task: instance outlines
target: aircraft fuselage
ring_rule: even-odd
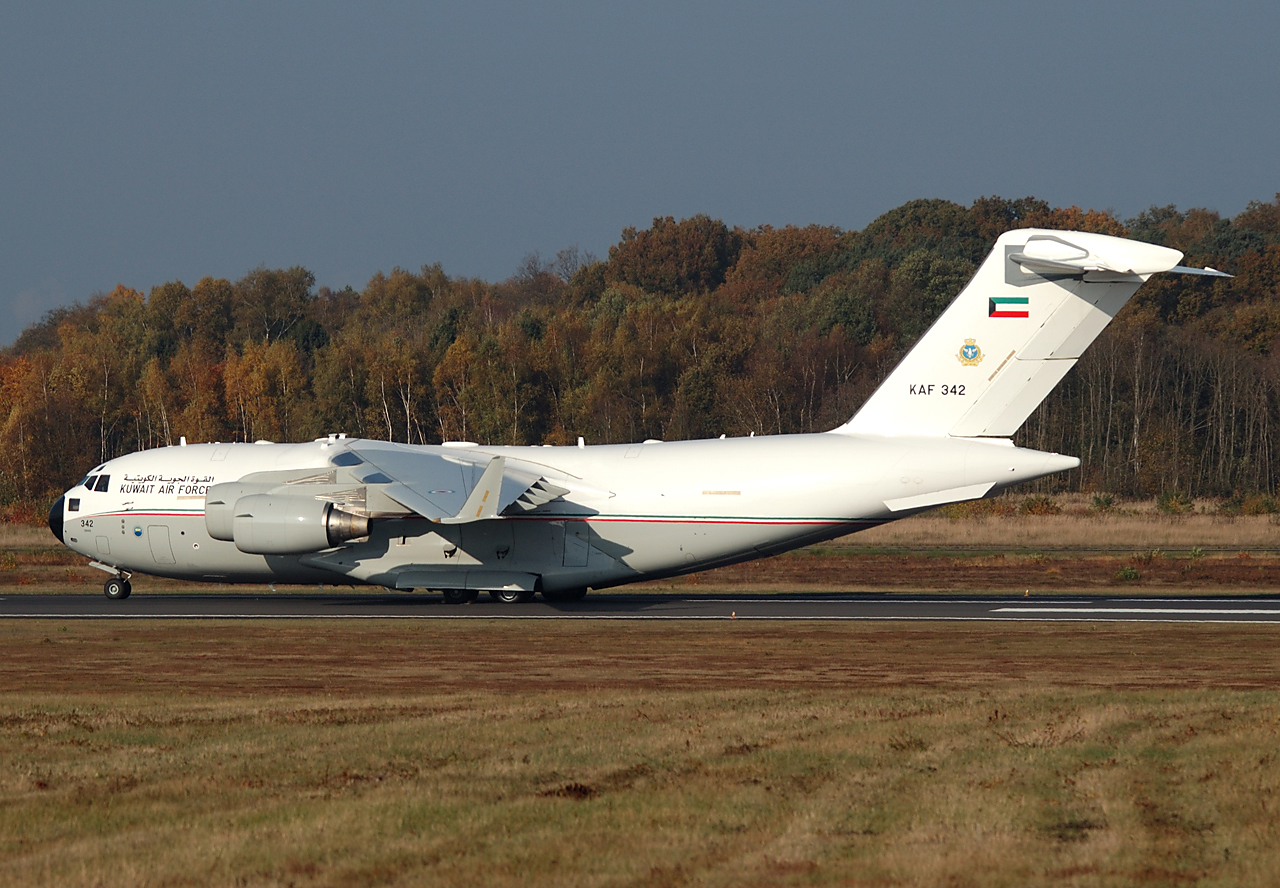
[[[514,602],[536,593],[566,599],[595,588],[697,571],[793,549],[943,505],[988,497],[1012,485],[1078,466],[1079,459],[1015,447],[1009,440],[1144,282],[1161,271],[1223,277],[1222,271],[1182,268],[1178,250],[1090,232],[1025,229],[1003,232],[971,280],[847,423],[823,434],[571,447],[492,447],[461,443],[414,446],[333,436],[304,444],[209,444],[149,450],[112,460],[56,502],[49,516],[54,533],[110,574],[106,594],[126,598],[130,571],[202,581],[367,584],[402,589],[440,589],[454,602],[485,589]]]
[[[68,546],[106,568],[182,579],[229,583],[371,584],[403,589],[522,589],[550,591],[603,587],[702,570],[776,553],[860,530],[946,502],[993,494],[1004,487],[1078,465],[1074,458],[1014,447],[1006,440],[823,434],[573,447],[421,446],[411,450],[481,459],[503,456],[509,465],[530,468],[570,492],[523,514],[448,525],[412,514],[372,519],[368,536],[309,553],[266,555],[243,552],[235,542],[212,538],[205,523],[205,498],[210,487],[257,473],[330,468],[336,454],[360,442],[336,437],[302,444],[205,444],[148,450],[111,460],[93,474],[110,477],[103,491],[76,486],[61,498],[61,536]]]

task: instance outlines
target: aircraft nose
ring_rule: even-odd
[[[48,515],[48,522],[50,529],[60,542],[65,543],[63,534],[64,516],[65,495],[58,498],[51,508]]]

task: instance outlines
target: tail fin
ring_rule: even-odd
[[[847,433],[943,436],[1011,436],[1076,362],[1086,348],[1147,278],[1160,271],[1175,270],[1183,254],[1173,249],[1094,233],[1024,229],[1004,233],[972,280],[848,423],[833,431]]]

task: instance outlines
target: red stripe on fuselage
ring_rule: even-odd
[[[671,523],[779,526],[833,526],[845,524],[856,525],[873,525],[881,522],[863,519],[758,519],[702,518],[690,516],[674,517],[653,516],[647,517],[548,515],[526,516],[511,516],[502,520],[523,521],[563,521],[568,520],[594,522],[623,523]],[[119,517],[204,517],[204,513],[176,512],[131,511],[127,512],[99,513],[82,516],[94,518]],[[419,520],[437,523],[421,516],[411,515],[398,520]]]
[[[738,520],[683,518],[679,519],[659,518],[614,518],[597,516],[581,520],[592,522],[617,523],[671,523],[743,525],[780,526],[805,526],[809,525],[830,526],[857,522],[849,522],[838,520]]]
[[[149,511],[129,511],[127,512],[120,512],[98,513],[91,515],[86,515],[85,517],[105,518],[106,517],[126,517],[135,516],[158,517],[203,517],[205,512],[171,512]]]

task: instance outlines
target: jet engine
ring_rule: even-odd
[[[333,503],[305,496],[261,493],[238,497],[232,510],[215,510],[215,521],[205,521],[209,526],[225,524],[223,512],[229,512],[231,517],[231,537],[238,549],[249,554],[278,555],[311,553],[335,547],[349,540],[369,535],[369,518],[339,509]]]
[[[233,523],[236,512],[235,506],[240,499],[251,494],[265,494],[281,485],[275,482],[267,484],[256,483],[229,482],[211,486],[207,492],[205,504],[205,516],[206,530],[213,539],[228,542],[235,540]]]
[[[337,509],[334,504],[308,497],[265,494],[256,494],[239,498],[235,504],[233,523],[233,539],[238,549],[249,554],[303,554],[335,547],[348,540],[368,535],[369,518]]]

